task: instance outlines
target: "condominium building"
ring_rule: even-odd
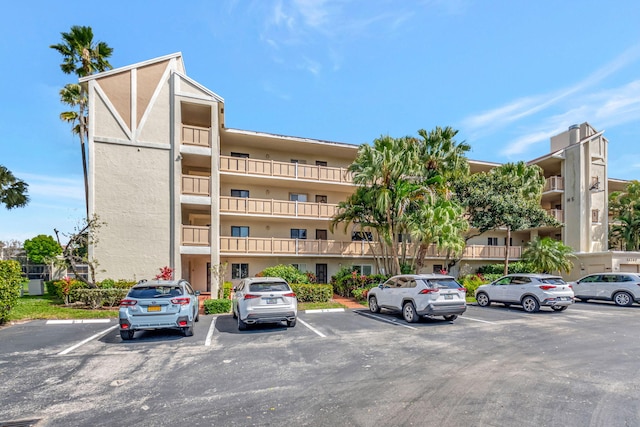
[[[278,264],[291,264],[316,275],[318,282],[325,283],[345,265],[367,274],[376,272],[370,245],[357,230],[342,225],[332,229],[330,223],[339,203],[355,190],[348,168],[359,150],[356,145],[227,128],[225,124],[225,106],[223,98],[187,76],[180,52],[80,79],[89,89],[89,211],[102,221],[97,243],[90,248],[90,256],[98,262],[98,278],[137,279],[154,277],[164,265],[174,268],[175,276],[189,279],[196,290],[216,292],[218,284],[210,272],[226,264],[225,280],[235,281]],[[559,228],[543,228],[512,233],[510,259],[518,260],[525,244],[537,235],[558,238],[585,254],[607,253],[607,191],[624,188],[624,182],[608,180],[606,164],[607,139],[585,122],[551,139],[551,154],[529,162],[543,167],[547,180],[542,205],[566,226]],[[499,230],[470,240],[460,265],[477,266],[504,260],[506,234]],[[444,258],[433,248],[427,260],[427,271],[438,271],[444,267]],[[472,172],[488,170],[498,164],[471,161]]]

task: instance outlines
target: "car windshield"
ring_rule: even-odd
[[[289,291],[290,289],[287,283],[281,282],[270,282],[265,283],[254,283],[250,284],[250,292],[264,292],[285,291]]]
[[[128,296],[131,298],[169,298],[182,295],[183,294],[181,288],[178,286],[147,286],[143,287],[138,287],[131,289]]]
[[[567,283],[561,278],[557,278],[553,277],[551,278],[546,278],[540,279],[541,282],[546,284],[561,285]]]
[[[432,288],[443,289],[459,289],[461,286],[454,279],[448,278],[444,278],[440,279],[432,279],[426,280],[428,286]]]

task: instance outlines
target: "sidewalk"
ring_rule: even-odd
[[[346,308],[351,309],[363,309],[367,307],[359,303],[354,299],[352,298],[348,298],[340,296],[341,295],[334,294],[332,298],[332,300],[345,306]]]

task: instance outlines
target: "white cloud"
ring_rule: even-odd
[[[20,176],[29,186],[28,193],[32,200],[36,198],[63,200],[84,201],[84,185],[82,177],[68,177],[50,176],[26,173],[21,173]]]

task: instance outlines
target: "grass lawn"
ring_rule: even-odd
[[[65,307],[60,301],[52,299],[48,294],[41,296],[24,296],[19,298],[17,304],[11,311],[9,315],[9,321],[15,321],[41,319],[83,319],[106,318],[113,318],[118,316],[118,308],[113,309],[93,310],[69,307]]]

